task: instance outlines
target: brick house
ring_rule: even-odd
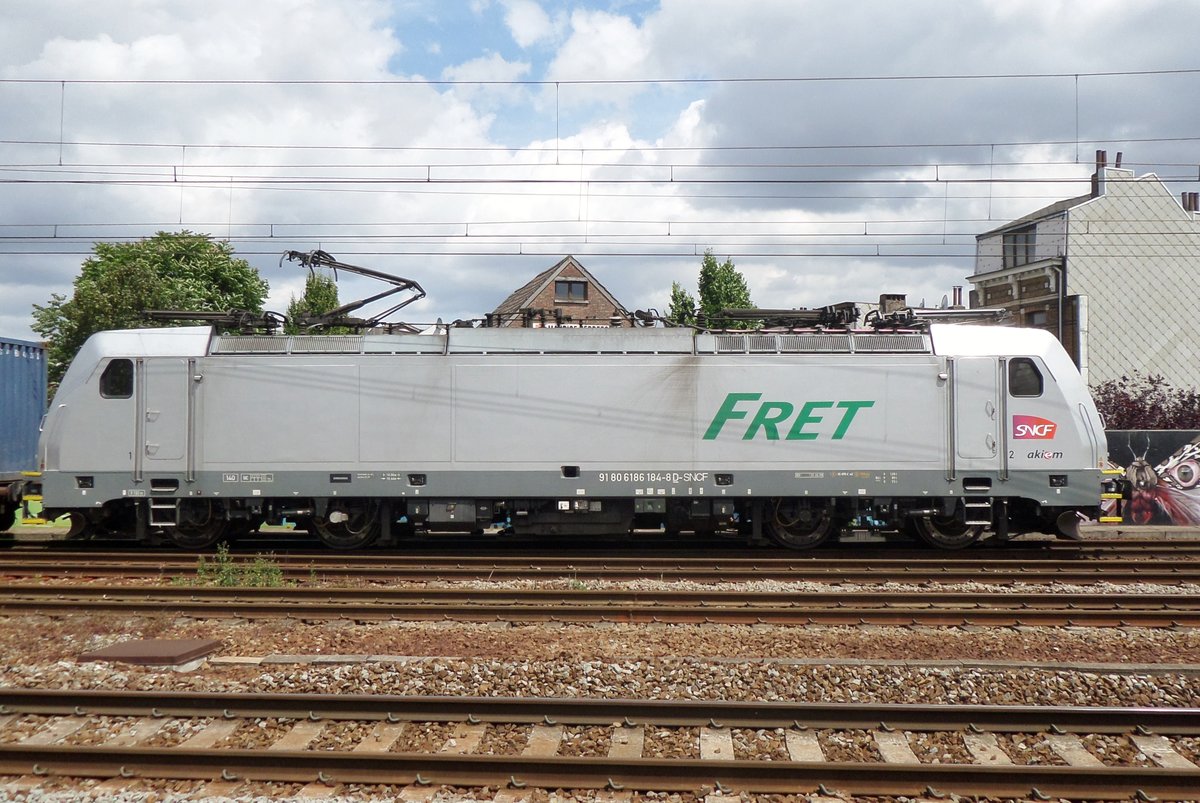
[[[488,315],[488,324],[494,326],[549,327],[630,326],[630,313],[597,279],[572,256],[567,256],[550,268],[540,273],[510,295]]]
[[[1132,170],[1108,166],[1103,152],[1098,152],[1092,192],[1053,204],[977,236],[975,271],[971,277],[971,306],[1000,307],[1010,310],[1015,324],[1048,330],[1060,339],[1091,386],[1135,372],[1160,375],[1177,388],[1200,387],[1200,339],[1195,337],[1195,323],[1200,317],[1200,294],[1196,290],[1200,267],[1200,225],[1197,220],[1196,193],[1182,193],[1182,204],[1153,173],[1137,177]]]

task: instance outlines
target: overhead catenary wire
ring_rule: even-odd
[[[9,188],[134,187],[180,189],[179,225],[184,225],[184,190],[228,192],[228,219],[216,224],[188,224],[226,232],[228,240],[253,246],[285,236],[291,241],[326,241],[361,249],[345,254],[409,256],[562,255],[554,243],[582,256],[652,257],[685,255],[712,243],[740,258],[885,256],[889,258],[974,259],[974,232],[953,230],[975,223],[981,231],[998,223],[991,217],[952,216],[856,221],[824,220],[824,231],[762,232],[754,228],[781,225],[778,221],[742,221],[727,229],[725,221],[654,220],[649,225],[668,225],[667,234],[604,231],[602,227],[635,223],[601,218],[568,220],[414,222],[413,226],[462,226],[462,234],[362,233],[363,223],[302,223],[252,236],[233,213],[234,193],[375,193],[507,198],[560,198],[617,199],[709,199],[770,201],[931,199],[920,190],[936,188],[938,203],[1027,199],[1047,203],[1062,199],[1057,188],[1086,185],[1087,175],[1061,169],[1078,166],[1079,145],[1191,144],[1200,136],[1082,139],[1077,125],[1070,139],[1040,138],[1002,142],[914,142],[589,146],[555,140],[530,146],[431,146],[376,144],[124,141],[125,137],[69,139],[62,117],[69,85],[110,86],[522,86],[531,87],[772,84],[827,82],[970,81],[1070,79],[1078,92],[1079,79],[1200,75],[1200,69],[1083,72],[790,76],[484,81],[429,80],[421,78],[289,80],[225,79],[0,79],[0,85],[45,84],[62,91],[57,139],[13,138],[0,140],[0,184]],[[64,254],[57,247],[138,237],[128,229],[92,237],[57,223],[50,235],[29,237],[0,226],[0,257]],[[1125,163],[1166,169],[1163,181],[1200,181],[1200,167],[1176,159]],[[996,159],[996,150],[1069,146],[1076,147],[1076,160],[1008,154]],[[511,172],[549,170],[579,167],[581,176],[511,176]],[[935,150],[974,151],[987,147],[987,158],[967,152],[935,161],[921,156]],[[180,157],[138,159],[136,149],[172,150]],[[861,222],[864,228],[853,248],[840,241],[851,236],[840,228]],[[508,228],[534,225],[555,226],[563,230],[551,233]],[[919,171],[919,175],[870,175],[867,171]],[[1002,175],[964,175],[951,172],[987,169]],[[1029,175],[1029,171],[1061,168],[1052,175]],[[30,148],[53,149],[53,153],[27,154]],[[20,163],[17,154],[45,157]],[[602,174],[583,177],[583,167]],[[708,233],[686,229],[708,225]],[[265,154],[264,163],[246,161]]]
[[[483,79],[441,79],[421,77],[342,79],[154,78],[45,78],[33,77],[0,79],[0,84],[57,84],[120,85],[176,85],[333,86],[416,85],[459,86],[600,86],[623,85],[709,85],[713,84],[859,82],[930,81],[980,81],[1026,79],[1069,79],[1111,77],[1133,77],[1200,74],[1200,68],[1159,68],[1161,69],[1048,72],[964,73],[919,73],[890,75],[758,76],[627,78]]]
[[[96,148],[123,148],[191,150],[334,151],[357,152],[433,152],[543,154],[638,152],[656,153],[711,152],[825,151],[978,149],[995,147],[1014,148],[1074,145],[1077,140],[1060,138],[993,141],[956,142],[952,141],[851,143],[832,144],[818,143],[667,145],[642,143],[619,146],[552,143],[546,145],[524,146],[350,144],[299,144],[215,142],[210,143],[179,141],[169,142],[102,140],[14,139],[0,139],[0,145]],[[1082,145],[1112,147],[1139,144],[1185,143],[1200,141],[1200,136],[1180,136],[1083,138],[1077,141]]]
[[[487,244],[475,249],[455,248],[431,248],[422,244],[409,248],[348,248],[343,244],[338,246],[339,257],[507,257],[532,256],[559,259],[566,253],[577,257],[604,258],[671,259],[701,257],[711,248],[723,258],[767,260],[778,259],[853,259],[866,260],[889,259],[922,259],[934,264],[941,261],[975,261],[975,248],[955,250],[893,250],[889,247],[869,245],[847,246],[840,250],[804,250],[760,243],[740,244],[717,248],[707,239],[674,244],[663,244],[662,249],[652,250],[644,243],[632,243],[637,249],[597,248],[595,243],[568,243],[561,240],[545,244],[518,243],[505,248]],[[23,260],[34,257],[88,256],[94,253],[93,249],[80,247],[83,243],[77,243],[68,248],[51,250],[0,250],[0,263],[10,260],[14,270],[25,270],[28,266]],[[280,249],[240,248],[236,251],[239,257],[257,256],[278,257]],[[1143,251],[1131,248],[1121,252],[1123,257],[1164,257],[1163,250]],[[1194,258],[1200,255],[1200,248],[1178,248],[1175,255]],[[324,242],[321,237],[295,237],[288,244]],[[1078,256],[1109,256],[1106,251],[1081,252]],[[896,249],[913,247],[897,244]],[[121,242],[106,240],[97,240],[92,242]]]

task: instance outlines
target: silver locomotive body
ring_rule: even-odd
[[[71,513],[77,530],[123,530],[199,548],[265,522],[297,521],[334,547],[353,548],[415,529],[590,535],[628,532],[639,527],[766,536],[793,547],[813,546],[848,525],[912,532],[942,547],[965,546],[990,527],[1001,538],[1029,530],[1071,534],[1078,512],[1095,513],[1101,488],[1102,425],[1079,374],[1054,338],[1038,330],[935,324],[926,331],[882,332],[697,333],[681,329],[445,329],[421,335],[221,336],[197,327],[106,332],[89,339],[65,376],[46,420],[40,444],[44,501],[51,513]]]

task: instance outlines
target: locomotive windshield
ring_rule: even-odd
[[[133,390],[133,365],[130,359],[114,359],[106,367],[100,378],[100,395],[105,398],[131,398]]]
[[[1020,357],[1012,359],[1009,363],[1009,387],[1011,395],[1015,397],[1037,397],[1042,395],[1043,389],[1043,379],[1041,373],[1031,358]]]

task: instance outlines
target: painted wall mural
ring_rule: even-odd
[[[1125,470],[1125,476],[1133,485],[1132,498],[1124,503],[1122,514],[1124,524],[1200,525],[1200,431],[1148,430],[1113,430],[1106,433],[1110,461]]]

